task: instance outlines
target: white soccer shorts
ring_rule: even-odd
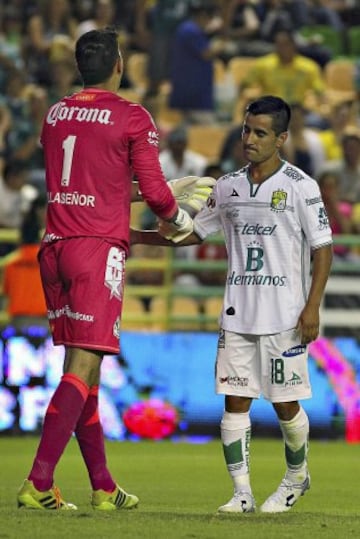
[[[215,374],[216,378],[216,393],[221,394],[255,398],[262,396],[272,402],[288,402],[310,398],[312,396],[308,370],[308,347],[300,344],[300,338],[295,328],[277,334],[261,336],[235,333],[220,329],[218,345]]]

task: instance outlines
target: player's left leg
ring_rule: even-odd
[[[275,335],[262,337],[263,372],[267,374],[267,381],[264,385],[264,394],[272,403],[277,414],[285,445],[285,457],[287,468],[285,475],[278,488],[260,507],[260,511],[273,513],[289,511],[296,502],[310,487],[310,477],[307,464],[307,459],[309,432],[309,422],[307,414],[299,404],[298,400],[311,397],[311,391],[307,367],[307,346],[299,344],[297,332],[292,330]]]
[[[90,388],[90,392],[82,413],[76,426],[75,433],[83,458],[87,468],[93,491],[92,496],[91,503],[94,509],[101,510],[112,510],[120,508],[131,508],[136,506],[139,501],[136,495],[129,494],[115,483],[107,467],[104,438],[103,430],[100,421],[98,405],[98,396],[99,386],[97,382]]]
[[[274,408],[278,415],[279,421],[285,444],[285,456],[287,467],[286,473],[278,488],[264,503],[259,509],[263,512],[268,512],[273,513],[289,511],[297,501],[310,487],[310,476],[307,465],[307,459],[309,428],[309,423],[307,415],[302,407],[296,402],[289,403],[274,403]]]

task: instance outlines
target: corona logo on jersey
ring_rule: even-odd
[[[287,193],[285,191],[281,190],[277,190],[272,193],[271,202],[271,209],[275,211],[284,211],[286,208]]]
[[[73,121],[90,123],[94,123],[96,122],[100,124],[107,125],[111,124],[111,111],[108,109],[103,109],[75,106],[66,106],[64,102],[59,102],[49,109],[46,119],[47,124],[55,127],[58,121]]]

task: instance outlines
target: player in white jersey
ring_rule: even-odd
[[[252,400],[262,395],[271,402],[278,417],[285,444],[286,473],[278,488],[260,507],[260,511],[273,513],[288,511],[310,486],[310,478],[307,465],[309,423],[307,415],[298,400],[312,397],[307,366],[308,344],[319,335],[319,307],[331,267],[332,253],[332,236],[324,206],[317,183],[300,169],[281,159],[280,152],[286,139],[290,113],[289,106],[282,99],[272,96],[265,96],[249,104],[244,118],[243,135],[244,152],[249,164],[241,170],[224,176],[218,180],[205,208],[194,218],[194,232],[178,243],[177,233],[165,224],[160,225],[160,235],[154,232],[133,231],[132,242],[170,245],[169,240],[182,245],[199,243],[212,233],[223,231],[228,254],[228,269],[220,327],[216,365],[216,391],[225,395],[225,407],[221,423],[221,434],[226,464],[234,486],[234,494],[230,501],[219,508],[220,512],[244,513],[255,511],[255,502],[251,488],[249,472],[251,425],[249,412]]]

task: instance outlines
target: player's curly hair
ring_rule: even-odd
[[[268,115],[272,117],[272,128],[277,136],[288,130],[288,128],[291,116],[291,110],[289,105],[284,100],[279,97],[270,95],[265,95],[249,103],[246,108],[245,113],[249,113],[253,115]]]
[[[93,85],[102,83],[108,79],[111,75],[115,64],[119,57],[118,32],[113,28],[107,28],[99,30],[92,30],[83,34],[76,42],[75,53],[78,69],[83,80],[85,86]]]

